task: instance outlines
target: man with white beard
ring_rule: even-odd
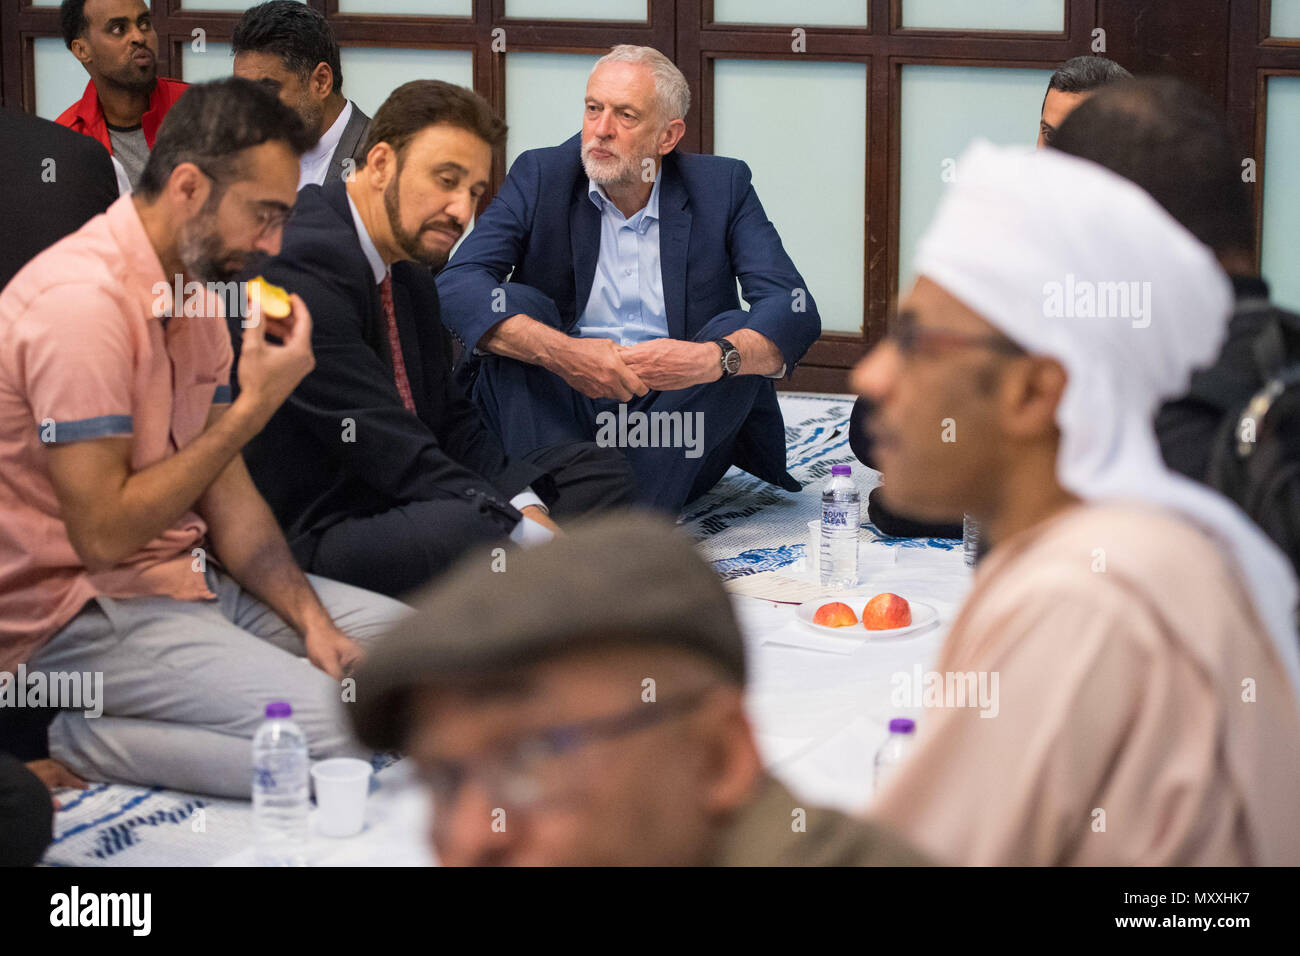
[[[789,373],[821,332],[817,308],[754,192],[748,167],[737,159],[677,152],[690,99],[686,80],[666,56],[648,47],[617,46],[597,63],[588,81],[581,132],[557,147],[528,151],[516,161],[501,190],[437,280],[443,318],[471,354],[463,378],[512,457],[566,441],[603,441],[600,424],[663,412],[702,413],[703,448],[690,450],[616,439],[631,465],[644,502],[672,513],[707,490],[734,464],[790,491],[801,487],[786,471],[784,427],[772,380]],[[737,279],[750,310],[739,307]]]

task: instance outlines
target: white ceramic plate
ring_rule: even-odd
[[[803,603],[796,608],[796,617],[802,625],[815,632],[848,639],[873,640],[899,638],[935,623],[939,618],[937,610],[930,605],[909,600],[912,616],[912,623],[906,627],[878,630],[867,630],[860,623],[844,627],[832,627],[813,623],[813,618],[819,608],[830,603],[841,602],[848,605],[858,616],[871,598],[855,594],[845,594]]]

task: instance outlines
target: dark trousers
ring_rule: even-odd
[[[612,432],[616,445],[626,456],[637,481],[640,503],[676,516],[686,504],[710,490],[734,462],[737,438],[766,380],[756,376],[741,376],[674,391],[653,391],[624,403],[606,399],[594,400],[579,393],[558,376],[542,367],[491,355],[483,360],[474,384],[474,397],[511,457],[559,442],[600,441]],[[675,442],[660,448],[641,445],[629,429],[602,429],[604,423],[617,423],[624,414],[633,423],[636,415],[674,415],[681,429],[652,424],[647,434],[686,436],[686,416],[690,416],[692,447]]]
[[[50,793],[42,782],[18,758],[0,752],[0,866],[31,866],[39,861],[52,840],[53,805]]]
[[[375,515],[345,519],[321,533],[306,571],[394,597],[405,595],[431,581],[470,549],[493,542],[508,543],[495,522],[486,521],[473,503],[459,497],[403,504]],[[549,505],[550,516],[558,523],[580,516],[635,504],[635,484],[626,461],[615,449],[602,449],[589,442],[571,442],[542,449],[522,457],[541,468],[553,482],[557,496]]]

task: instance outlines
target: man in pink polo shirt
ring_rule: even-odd
[[[281,229],[295,199],[301,153],[309,142],[295,113],[253,82],[232,79],[192,87],[164,121],[137,191],[30,261],[0,294],[0,673],[102,675],[102,698],[93,709],[61,710],[49,728],[50,755],[86,779],[162,785],[202,792],[247,796],[250,740],[269,701],[287,700],[307,734],[313,758],[350,750],[338,707],[340,680],[361,657],[363,644],[405,612],[397,601],[301,573],[239,453],[312,367],[309,313],[295,295],[290,316],[278,321],[254,315],[245,323],[240,396],[231,403],[229,376],[232,353],[218,286],[279,249]]]

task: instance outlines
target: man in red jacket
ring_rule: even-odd
[[[62,0],[61,23],[64,42],[92,77],[81,100],[63,112],[56,122],[99,140],[113,157],[123,193],[135,187],[164,116],[187,87],[183,82],[157,77],[158,38],[152,27],[150,10],[142,0]]]

